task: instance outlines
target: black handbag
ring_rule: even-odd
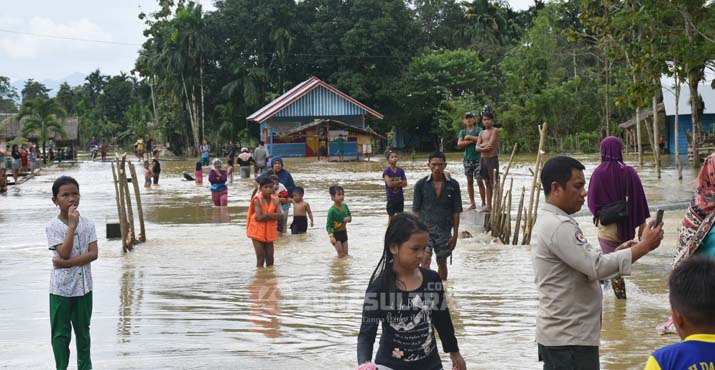
[[[598,211],[597,220],[603,225],[617,224],[624,223],[628,219],[629,213],[628,201],[629,197],[629,189],[630,177],[626,177],[626,190],[625,199],[618,200],[605,205]]]

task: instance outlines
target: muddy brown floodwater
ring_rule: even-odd
[[[383,160],[366,163],[331,163],[289,158],[285,161],[297,184],[303,186],[317,222],[305,235],[284,237],[276,243],[275,268],[256,271],[252,245],[244,234],[251,180],[237,180],[229,186],[229,209],[223,213],[212,207],[208,186],[199,187],[180,178],[181,171],[193,172],[193,161],[164,161],[160,187],[142,193],[149,240],[130,253],[122,253],[120,241],[105,239],[105,221],[117,218],[110,163],[86,162],[51,169],[0,197],[0,369],[50,369],[54,365],[50,342],[48,289],[52,255],[47,249],[43,226],[57,213],[51,201],[51,182],[62,173],[76,177],[81,187],[80,212],[95,222],[99,239],[100,258],[93,263],[94,303],[91,332],[93,365],[98,369],[354,369],[356,360],[356,340],[361,318],[361,304],[367,281],[381,254],[387,219],[384,209]],[[533,331],[537,301],[528,246],[501,246],[474,231],[474,225],[461,226],[477,236],[472,239],[460,239],[450,269],[447,291],[460,348],[469,369],[539,369]],[[654,327],[669,315],[666,282],[671,266],[678,225],[684,209],[665,212],[666,238],[662,247],[637,262],[627,280],[628,301],[616,301],[610,291],[605,293],[601,353],[602,369],[641,369],[651,351],[661,346],[678,341],[678,337],[657,335]],[[692,195],[697,170],[685,169],[684,180],[678,182],[671,162],[659,181],[650,165],[638,169],[651,205],[681,203]],[[334,183],[343,185],[354,220],[349,226],[350,258],[339,260],[324,231],[326,214],[331,203],[327,188]],[[404,155],[399,164],[407,172],[406,210],[411,206],[412,187],[418,178],[427,175],[426,157],[414,163]],[[532,158],[520,157],[512,169],[516,190],[531,183],[528,170]],[[462,186],[463,201],[468,204],[460,154],[449,154],[448,169]],[[589,217],[578,218],[589,241],[597,243]],[[596,155],[577,157],[587,165],[587,177],[599,161]],[[446,368],[451,366],[448,355],[441,354]],[[72,343],[72,368],[76,365]]]

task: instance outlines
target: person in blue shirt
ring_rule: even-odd
[[[693,256],[684,261],[673,270],[669,280],[669,294],[672,316],[677,332],[683,342],[670,345],[656,350],[648,359],[645,370],[696,370],[715,369],[715,260],[701,256]]]

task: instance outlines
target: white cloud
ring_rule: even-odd
[[[0,54],[5,54],[12,59],[27,60],[41,57],[50,58],[57,58],[72,52],[95,50],[99,48],[106,48],[108,44],[70,40],[61,38],[96,40],[112,41],[111,34],[101,29],[99,25],[85,18],[69,21],[65,23],[57,23],[50,18],[37,16],[31,18],[28,23],[20,22],[26,27],[12,27],[15,31],[28,33],[33,35],[3,33],[0,39]],[[42,37],[36,35],[43,35],[52,37]]]

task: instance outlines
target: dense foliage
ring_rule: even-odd
[[[526,11],[513,11],[505,1],[485,0],[216,0],[216,10],[207,12],[191,0],[159,0],[160,11],[138,15],[146,23],[146,39],[131,75],[105,76],[99,70],[90,74],[82,86],[62,85],[55,98],[68,114],[80,117],[80,133],[86,141],[93,136],[127,143],[136,135],[149,134],[169,143],[177,153],[191,153],[203,137],[214,143],[256,134],[256,125],[245,121],[246,116],[313,74],[384,114],[385,120],[370,123],[371,127],[383,133],[394,127],[426,133],[445,140],[448,150],[467,110],[478,112],[486,103],[493,108],[506,145],[518,142],[523,150],[535,150],[538,139],[537,124],[549,122],[549,146],[557,150],[594,150],[602,135],[618,133],[616,124],[631,117],[636,107],[648,108],[652,97],[658,94],[661,73],[672,73],[684,81],[700,81],[715,52],[715,6],[703,0],[661,0],[627,1],[574,0],[547,4],[538,0]],[[0,76],[0,108],[13,111],[11,101],[19,96]],[[47,93],[30,80],[21,97],[41,97]]]

